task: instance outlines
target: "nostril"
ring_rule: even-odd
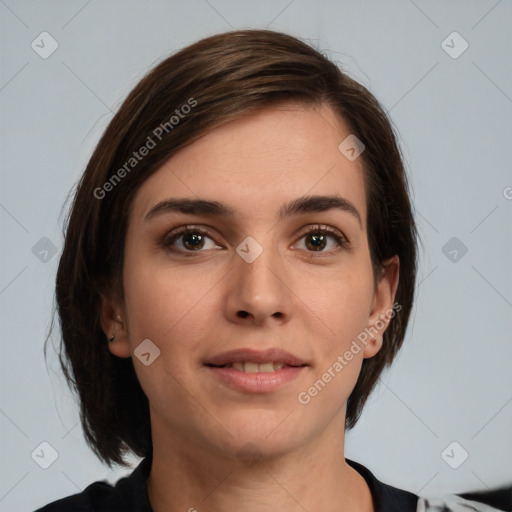
[[[249,313],[245,311],[239,311],[237,314],[238,316],[242,318],[246,318],[248,315],[249,317]]]

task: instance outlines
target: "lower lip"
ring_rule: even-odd
[[[206,368],[223,381],[241,391],[249,393],[265,393],[275,391],[280,387],[298,377],[305,367],[298,367],[286,366],[272,372],[266,372],[248,373],[229,367],[216,367],[206,366]]]

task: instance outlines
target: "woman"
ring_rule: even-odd
[[[317,51],[289,35],[257,30],[227,33],[205,39],[164,60],[144,78],[128,96],[101,139],[78,186],[67,227],[65,245],[58,270],[56,290],[64,353],[60,363],[80,398],[82,424],[88,443],[105,464],[122,464],[129,450],[144,459],[133,473],[113,487],[97,481],[81,493],[50,504],[39,510],[220,511],[231,510],[414,511],[426,504],[414,494],[379,482],[366,467],[344,458],[344,433],[354,426],[383,368],[391,363],[403,342],[413,302],[416,274],[416,231],[403,164],[390,122],[374,97]]]

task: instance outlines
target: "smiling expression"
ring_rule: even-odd
[[[176,438],[227,454],[235,453],[248,443],[257,444],[262,453],[283,453],[330,430],[343,433],[346,402],[357,380],[364,357],[372,357],[381,348],[379,338],[370,341],[308,406],[298,403],[297,395],[308,388],[349,348],[353,340],[392,306],[398,273],[375,284],[367,237],[367,207],[362,159],[348,160],[337,147],[351,132],[330,108],[287,103],[277,107],[267,108],[222,125],[175,154],[138,189],[131,206],[125,248],[123,275],[124,302],[114,306],[124,322],[109,350],[119,357],[130,357],[142,340],[150,339],[161,353],[148,367],[133,357],[137,376],[150,402],[152,428]],[[111,332],[106,312],[103,319],[106,332]]]

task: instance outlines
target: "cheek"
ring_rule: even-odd
[[[143,339],[150,338],[161,350],[175,344],[173,351],[186,347],[189,351],[192,348],[188,340],[195,340],[201,331],[205,331],[210,322],[208,315],[217,310],[209,305],[209,292],[214,292],[215,285],[218,280],[214,278],[213,272],[200,271],[196,268],[179,268],[163,265],[152,265],[149,258],[146,265],[143,257],[132,258],[127,257],[125,264],[125,302],[127,318],[129,319],[130,343],[134,346]]]
[[[303,311],[310,319],[318,318],[319,340],[323,339],[322,343],[324,351],[330,353],[334,350],[343,350],[367,326],[373,295],[373,277],[371,273],[371,268],[366,265],[355,265],[345,271],[336,273],[326,279],[313,276],[309,279],[302,278],[301,288],[302,292],[299,296],[307,307]]]
[[[179,408],[186,406],[188,393],[184,393],[181,383],[188,382],[190,372],[194,370],[192,364],[197,361],[206,338],[211,321],[208,315],[217,310],[211,303],[212,297],[206,292],[214,287],[216,281],[197,272],[181,271],[160,265],[156,267],[139,256],[133,259],[127,258],[125,262],[125,305],[129,331],[129,343],[133,352],[143,340],[149,339],[161,350],[158,357],[151,365],[145,366],[133,357],[135,369],[140,383],[153,406],[162,411],[168,409],[170,403]]]
[[[317,418],[331,418],[343,408],[357,381],[363,360],[363,348],[356,338],[368,325],[368,314],[370,310],[373,288],[372,275],[363,267],[359,272],[354,268],[352,273],[340,274],[329,280],[322,280],[323,288],[321,289],[312,282],[309,287],[303,288],[306,299],[303,301],[310,307],[303,312],[310,318],[310,333],[314,340],[316,364],[307,381],[307,385],[302,388],[297,396],[299,407],[304,407],[304,413]],[[318,331],[315,335],[311,327],[316,316],[322,321],[317,323]]]

